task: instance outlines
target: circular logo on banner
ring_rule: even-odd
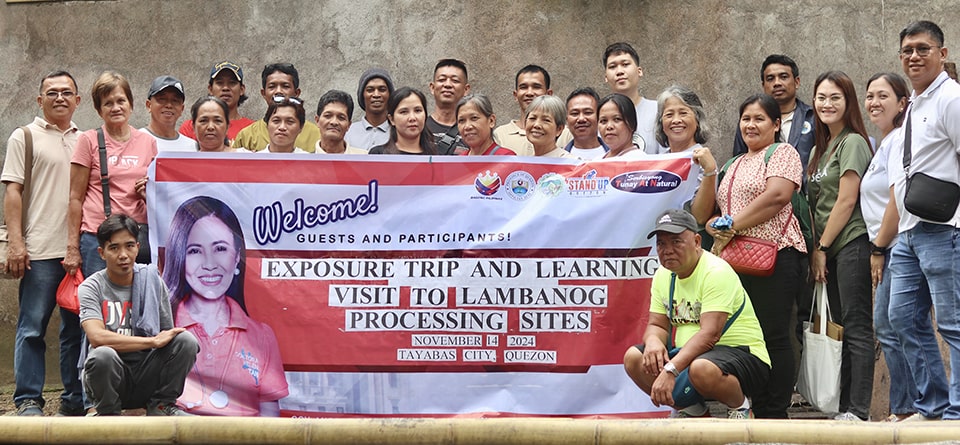
[[[526,200],[534,194],[536,190],[536,186],[534,178],[530,173],[521,170],[513,172],[506,177],[505,184],[505,192],[509,197],[518,201]]]
[[[555,173],[547,173],[540,177],[537,183],[537,186],[540,193],[546,196],[555,197],[565,190],[565,180],[562,175]]]

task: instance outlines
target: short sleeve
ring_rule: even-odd
[[[802,182],[802,165],[799,154],[795,148],[789,144],[783,143],[776,147],[767,164],[766,179],[773,177],[781,177],[790,180],[800,187]]]

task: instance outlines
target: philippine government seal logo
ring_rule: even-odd
[[[565,180],[562,175],[555,173],[547,173],[540,177],[537,183],[537,188],[541,194],[551,197],[555,197],[565,190]]]
[[[520,170],[518,170],[509,174],[506,178],[505,183],[505,193],[511,198],[518,201],[523,201],[534,195],[536,188],[535,178],[530,173]]]
[[[490,196],[496,193],[500,188],[502,183],[499,174],[495,172],[491,174],[492,173],[488,170],[484,173],[478,174],[474,184],[477,191],[484,196]]]

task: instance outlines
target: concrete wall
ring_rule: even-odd
[[[264,64],[277,61],[294,62],[301,74],[302,95],[313,110],[322,92],[333,87],[355,93],[359,73],[373,65],[387,67],[397,83],[426,89],[437,58],[456,57],[467,63],[473,88],[490,96],[503,123],[519,113],[511,94],[516,69],[528,63],[539,63],[551,71],[555,93],[563,97],[578,86],[591,85],[605,95],[601,57],[605,45],[620,40],[631,42],[639,51],[645,74],[641,84],[645,96],[653,98],[670,83],[683,83],[698,92],[705,103],[713,136],[708,143],[720,160],[729,157],[739,101],[759,89],[759,65],[770,52],[790,54],[801,66],[801,97],[809,103],[816,74],[831,69],[846,70],[863,92],[866,79],[876,71],[900,71],[897,54],[899,30],[911,20],[926,18],[945,26],[947,46],[960,49],[960,12],[955,0],[823,0],[767,1],[755,0],[587,1],[463,1],[287,0],[260,1],[195,0],[119,0],[0,4],[0,140],[4,141],[14,128],[30,121],[37,111],[36,99],[39,79],[52,69],[65,68],[76,76],[84,99],[74,119],[83,130],[100,124],[88,92],[98,73],[111,68],[125,74],[134,85],[135,107],[132,123],[139,128],[148,122],[143,104],[149,82],[160,74],[172,74],[185,82],[189,103],[205,91],[211,63],[228,58],[241,64],[246,71],[249,100],[240,111],[250,118],[260,117],[266,108],[259,96],[259,72]],[[16,308],[14,286],[2,286],[2,331],[11,332]],[[0,363],[13,363],[5,351]]]

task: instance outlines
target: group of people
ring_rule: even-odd
[[[703,103],[693,90],[672,85],[652,101],[641,96],[638,83],[643,73],[636,50],[625,42],[610,44],[602,55],[605,78],[612,92],[603,98],[591,87],[577,88],[563,100],[553,95],[548,70],[529,64],[516,73],[514,94],[521,117],[499,126],[489,97],[471,93],[465,63],[455,59],[439,60],[428,88],[436,107],[430,113],[425,93],[413,87],[396,88],[389,72],[375,67],[362,73],[355,98],[365,116],[351,124],[355,104],[349,93],[333,89],[321,95],[313,122],[307,121],[296,68],[287,62],[265,65],[259,91],[268,109],[259,121],[243,117],[238,108],[247,98],[242,67],[227,60],[211,67],[207,95],[192,103],[189,119],[176,127],[186,103],[182,82],[168,75],[156,78],[147,92],[148,126],[138,131],[129,124],[134,99],[125,77],[109,70],[97,78],[89,96],[104,125],[82,133],[70,119],[81,100],[74,77],[62,70],[43,77],[37,101],[43,115],[10,135],[2,177],[5,184],[4,211],[10,236],[7,269],[21,279],[15,365],[17,387],[14,397],[20,416],[43,414],[44,332],[55,305],[56,288],[64,277],[82,273],[80,316],[61,309],[61,415],[116,414],[126,407],[146,406],[148,414],[276,415],[287,390],[275,337],[270,327],[248,317],[243,296],[245,250],[239,222],[227,205],[211,197],[196,197],[179,206],[157,268],[151,263],[146,212],[146,170],[158,151],[258,152],[338,154],[494,155],[635,159],[665,153],[690,153],[698,186],[685,208],[660,215],[652,232],[662,267],[653,278],[650,323],[639,346],[630,348],[623,359],[628,374],[656,403],[674,406],[682,418],[706,413],[702,399],[683,404],[671,396],[675,378],[683,374],[703,397],[726,403],[731,417],[785,418],[796,379],[790,315],[795,304],[800,322],[810,318],[812,280],[826,283],[832,312],[844,328],[840,420],[867,420],[872,394],[874,329],[883,348],[893,381],[911,384],[892,385],[890,409],[896,419],[960,419],[960,377],[955,372],[947,384],[928,310],[935,305],[938,329],[951,348],[951,369],[960,369],[954,237],[960,214],[941,222],[913,215],[902,203],[908,177],[900,163],[905,146],[914,156],[909,170],[959,184],[957,127],[960,86],[946,77],[942,30],[931,22],[915,22],[901,32],[900,58],[914,93],[897,73],[878,74],[867,83],[865,108],[882,137],[875,143],[867,136],[853,81],[841,71],[824,72],[815,81],[813,107],[795,96],[800,83],[798,64],[785,55],[770,55],[760,68],[762,92],[742,102],[733,158],[721,167],[705,144],[709,136]],[[717,256],[736,234],[764,239],[778,245],[776,266],[771,276],[738,275]],[[812,232],[805,232],[791,202],[798,191],[812,208]],[[229,343],[231,349],[207,347]]]
[[[799,322],[811,320],[812,282],[825,283],[831,314],[843,327],[838,420],[868,421],[873,388],[875,335],[881,346],[890,374],[890,421],[960,420],[960,333],[957,329],[960,303],[957,237],[960,231],[960,86],[945,70],[944,32],[934,22],[922,21],[909,24],[900,33],[899,57],[907,80],[895,73],[877,73],[865,84],[864,108],[881,135],[878,141],[867,136],[855,85],[845,73],[831,70],[816,77],[812,107],[795,97],[800,83],[798,65],[786,56],[773,55],[764,60],[760,76],[764,92],[742,102],[734,156],[722,169],[703,174],[721,176],[708,214],[674,209],[660,216],[653,231],[661,266],[653,278],[649,323],[640,344],[627,350],[623,361],[628,375],[659,405],[674,406],[677,418],[707,415],[704,398],[727,404],[729,418],[786,418],[794,385],[795,362],[790,336],[791,310],[796,304]],[[759,238],[777,245],[776,264],[769,277],[736,271],[717,257],[736,235]],[[932,307],[939,333],[949,349],[952,372],[948,383],[931,318]],[[795,197],[797,191],[810,206],[812,230],[806,235]],[[704,252],[701,238],[704,233],[713,239],[712,249]],[[702,397],[687,398],[688,390],[691,386]]]

